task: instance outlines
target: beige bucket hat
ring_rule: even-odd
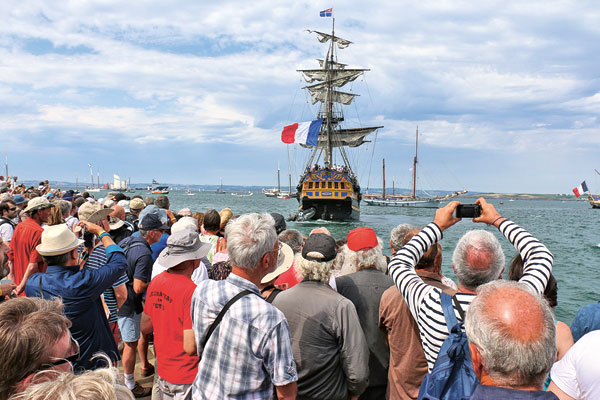
[[[85,241],[78,239],[66,224],[57,224],[59,225],[48,226],[43,232],[41,238],[41,244],[35,247],[39,254],[43,256],[52,256],[64,254],[76,248]]]

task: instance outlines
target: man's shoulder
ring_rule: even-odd
[[[540,391],[533,391],[521,390],[491,386],[478,384],[470,399],[477,400],[497,399],[518,400],[526,400],[533,399],[546,400],[559,399],[554,393],[538,390]]]

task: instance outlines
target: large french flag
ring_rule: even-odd
[[[289,144],[296,143],[316,146],[318,143],[318,136],[324,119],[319,119],[309,122],[296,123],[284,127],[282,133],[282,141]]]
[[[573,189],[574,195],[575,193],[576,197],[580,197],[583,193],[588,192],[588,189],[585,181],[583,181],[579,186]]]

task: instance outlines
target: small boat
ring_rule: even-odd
[[[196,194],[194,193],[188,188],[185,193],[185,195],[189,196],[193,196]]]
[[[216,189],[215,193],[219,194],[223,194],[227,193],[223,190],[222,177],[220,180],[220,187]]]
[[[251,192],[246,193],[248,194],[240,194],[236,193],[232,193],[231,192],[232,196],[239,197],[249,197],[253,195],[255,193]]]
[[[467,193],[467,190],[456,192],[443,196],[419,197],[416,193],[417,166],[418,160],[418,128],[417,126],[416,137],[415,155],[413,160],[412,193],[409,195],[396,195],[386,196],[385,189],[385,159],[383,162],[383,195],[379,196],[375,195],[363,196],[363,201],[369,205],[376,206],[403,207],[418,208],[439,208],[441,201],[447,200],[461,195]]]
[[[86,187],[85,191],[87,191],[89,193],[95,193],[100,192],[101,188],[100,187],[100,183],[99,170],[98,173],[98,180],[97,185],[98,186],[94,187],[94,180],[92,168],[92,164],[90,163],[88,163],[88,165],[90,169],[91,182],[91,186],[87,187]]]
[[[600,209],[600,195],[593,195],[589,193],[588,194],[588,199],[589,203],[593,209]],[[594,169],[596,173],[600,175],[600,172],[596,169]]]
[[[154,179],[153,178],[152,183],[152,184],[147,187],[147,190],[151,192],[153,194],[169,194],[168,185],[161,185]]]
[[[116,191],[119,192],[125,192],[129,191],[127,181],[120,178],[120,176],[116,174],[113,174],[113,184],[110,185],[110,190]]]

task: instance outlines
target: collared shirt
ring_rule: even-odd
[[[80,344],[81,359],[74,364],[75,371],[94,369],[105,365],[104,361],[100,359],[92,360],[93,355],[98,352],[106,353],[113,361],[119,360],[119,354],[101,303],[100,295],[116,281],[123,273],[127,265],[123,251],[116,245],[111,245],[105,250],[108,260],[105,266],[97,270],[85,268],[80,270],[79,265],[70,267],[60,266],[49,266],[46,273],[36,273],[29,278],[25,287],[25,292],[28,297],[41,297],[48,299],[56,297],[62,298],[65,314],[72,323],[70,330],[73,337]]]
[[[442,308],[440,298],[441,290],[435,287],[427,285],[415,272],[414,268],[424,253],[433,244],[442,239],[442,230],[433,222],[425,227],[398,251],[389,264],[389,272],[410,308],[412,315],[418,323],[424,351],[427,359],[429,373],[432,370],[442,345],[449,334]],[[543,294],[552,270],[553,256],[545,246],[525,230],[513,222],[505,219],[498,227],[499,231],[512,243],[521,256],[524,262],[523,276],[518,281],[527,285],[537,293]],[[456,297],[465,313],[476,294],[457,292]],[[455,314],[459,322],[463,322],[459,313],[455,308]]]
[[[293,353],[298,369],[298,399],[346,400],[349,394],[357,395],[363,392],[367,386],[369,374],[369,349],[355,308],[352,302],[335,291],[325,282],[304,280],[293,287],[280,293],[272,303],[283,311],[289,323],[292,336]]]
[[[538,390],[540,391],[531,391],[497,387],[478,384],[470,399],[473,400],[557,400],[558,398],[554,393]]]
[[[290,335],[288,325],[283,313],[262,299],[257,286],[246,279],[231,273],[226,280],[217,281],[207,280],[200,283],[194,293],[191,308],[193,327],[200,359],[197,376],[193,385],[193,399],[272,399],[273,385],[282,386],[296,381],[298,377],[292,353]],[[208,330],[225,304],[237,294],[246,289],[254,292],[239,299],[226,313],[204,348],[202,344]]]

